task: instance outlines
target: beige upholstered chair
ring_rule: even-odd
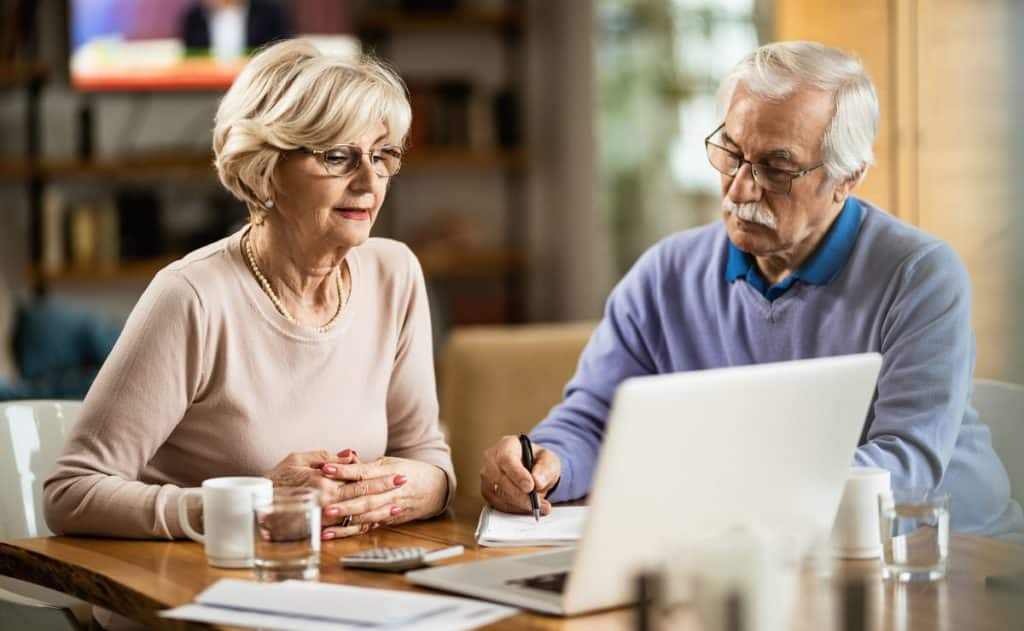
[[[595,326],[593,322],[511,326],[468,327],[455,329],[445,345],[440,363],[441,415],[452,448],[455,471],[458,481],[458,496],[479,495],[479,471],[482,465],[482,452],[503,435],[529,431],[561,400],[564,387],[575,371],[579,356]]]

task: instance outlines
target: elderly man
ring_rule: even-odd
[[[585,349],[563,400],[531,433],[537,455],[532,477],[521,465],[517,438],[507,436],[487,451],[481,475],[484,498],[499,510],[529,512],[528,492],[535,487],[542,496],[542,514],[550,511],[550,502],[576,499],[588,493],[614,389],[627,377],[873,351],[883,354],[883,365],[853,464],[889,469],[894,485],[938,488],[951,494],[953,529],[994,536],[1024,531],[1022,508],[1010,499],[1008,478],[970,401],[975,357],[968,273],[949,245],[850,195],[870,165],[878,118],[877,93],[860,63],[839,51],[811,42],[786,42],[762,46],[740,62],[719,87],[719,108],[724,122],[705,139],[709,161],[721,174],[723,222],[671,235],[646,252],[612,292],[603,319]]]

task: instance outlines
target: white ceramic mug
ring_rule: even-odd
[[[211,566],[227,568],[244,568],[253,566],[254,499],[268,501],[273,495],[273,486],[269,479],[258,477],[221,477],[204,480],[201,489],[188,489],[179,496],[178,505],[180,526],[188,537],[204,544],[206,556]],[[187,499],[194,495],[201,495],[203,506],[203,534],[196,532],[189,521]]]
[[[845,484],[842,497],[830,537],[830,547],[834,556],[855,559],[867,559],[881,557],[881,545],[878,500],[879,494],[889,494],[891,485],[891,474],[887,469],[864,467],[853,467]]]

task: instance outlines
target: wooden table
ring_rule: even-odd
[[[48,537],[0,542],[0,573],[49,586],[161,629],[194,626],[155,617],[158,610],[191,602],[198,593],[221,578],[251,578],[251,571],[212,569],[206,563],[201,545],[191,542],[140,541],[73,537]],[[901,585],[881,581],[878,562],[840,562],[836,571],[838,577],[867,577],[870,581],[868,595],[870,628],[898,631],[929,630],[943,631],[1024,629],[1024,593],[986,588],[985,576],[1024,573],[1024,546],[954,533],[950,543],[950,570],[946,579],[937,583]],[[462,562],[522,552],[528,549],[479,548],[472,538],[481,502],[472,498],[458,499],[448,517],[375,531],[360,537],[323,543],[321,581],[371,587],[416,590],[399,575],[340,569],[337,558],[369,547],[414,545],[435,548],[457,543],[466,546],[466,555],[446,562]],[[802,579],[794,614],[794,630],[835,629],[835,581],[806,573]],[[489,629],[562,629],[577,630],[632,629],[633,610],[621,609],[588,616],[564,619],[524,613],[492,625]],[[669,629],[700,629],[691,607],[677,611]]]

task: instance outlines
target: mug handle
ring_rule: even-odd
[[[188,537],[198,542],[205,544],[205,536],[195,530],[189,522],[188,511],[186,506],[188,497],[195,495],[201,495],[202,489],[186,489],[178,496],[178,513],[180,526]]]

